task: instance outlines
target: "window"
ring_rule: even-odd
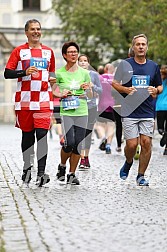
[[[40,10],[40,0],[23,0],[23,10],[30,10],[31,11],[36,10]]]

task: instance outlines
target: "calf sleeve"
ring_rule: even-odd
[[[30,132],[26,132],[22,131],[22,139],[21,146],[23,157],[24,164],[24,168],[22,169],[26,170],[27,169],[31,166],[30,161],[30,157],[32,153],[33,155],[34,151],[35,136],[35,132],[34,130]]]
[[[34,129],[36,130],[37,144],[37,153],[38,169],[38,174],[36,175],[40,176],[44,174],[46,165],[47,153],[48,153],[47,136],[48,130],[46,129],[38,128]]]

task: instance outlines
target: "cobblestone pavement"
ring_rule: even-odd
[[[115,139],[112,145],[112,154],[106,154],[98,149],[99,140],[95,139],[95,144],[92,145],[90,159],[92,167],[89,171],[77,171],[77,174],[80,179],[81,185],[77,186],[60,185],[56,180],[56,172],[59,161],[59,144],[57,135],[53,132],[53,139],[48,139],[49,145],[49,151],[47,165],[47,171],[51,177],[51,182],[44,187],[39,188],[35,185],[36,173],[36,164],[33,173],[33,180],[28,187],[22,184],[21,177],[23,163],[22,159],[20,146],[21,138],[21,131],[12,125],[0,125],[0,252],[34,252],[38,251],[43,252],[69,252],[73,251],[82,252],[101,252],[136,252],[140,251],[155,252],[167,252],[167,181],[167,156],[163,156],[163,148],[159,146],[159,135],[156,133],[153,141],[153,153],[147,174],[150,181],[150,186],[145,188],[136,186],[135,180],[137,171],[138,161],[134,161],[133,167],[126,182],[119,179],[119,171],[120,167],[124,162],[123,152],[119,154],[115,152]]]

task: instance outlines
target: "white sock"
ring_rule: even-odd
[[[60,166],[65,167],[66,167],[66,164],[64,164],[60,163]]]

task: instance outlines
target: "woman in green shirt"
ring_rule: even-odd
[[[57,177],[59,181],[65,181],[66,167],[66,163],[69,158],[70,165],[69,172],[67,175],[67,183],[78,185],[80,184],[78,179],[75,175],[75,171],[77,167],[80,157],[81,147],[81,143],[84,138],[87,124],[88,114],[87,97],[92,97],[92,92],[89,73],[88,71],[78,66],[77,63],[79,51],[79,46],[74,42],[70,41],[65,43],[62,48],[62,55],[66,62],[66,65],[58,70],[56,74],[56,85],[59,86],[60,94],[53,90],[53,95],[61,98],[60,109],[60,114],[62,118],[62,127],[64,134],[65,142],[61,149],[61,161],[58,167]]]

